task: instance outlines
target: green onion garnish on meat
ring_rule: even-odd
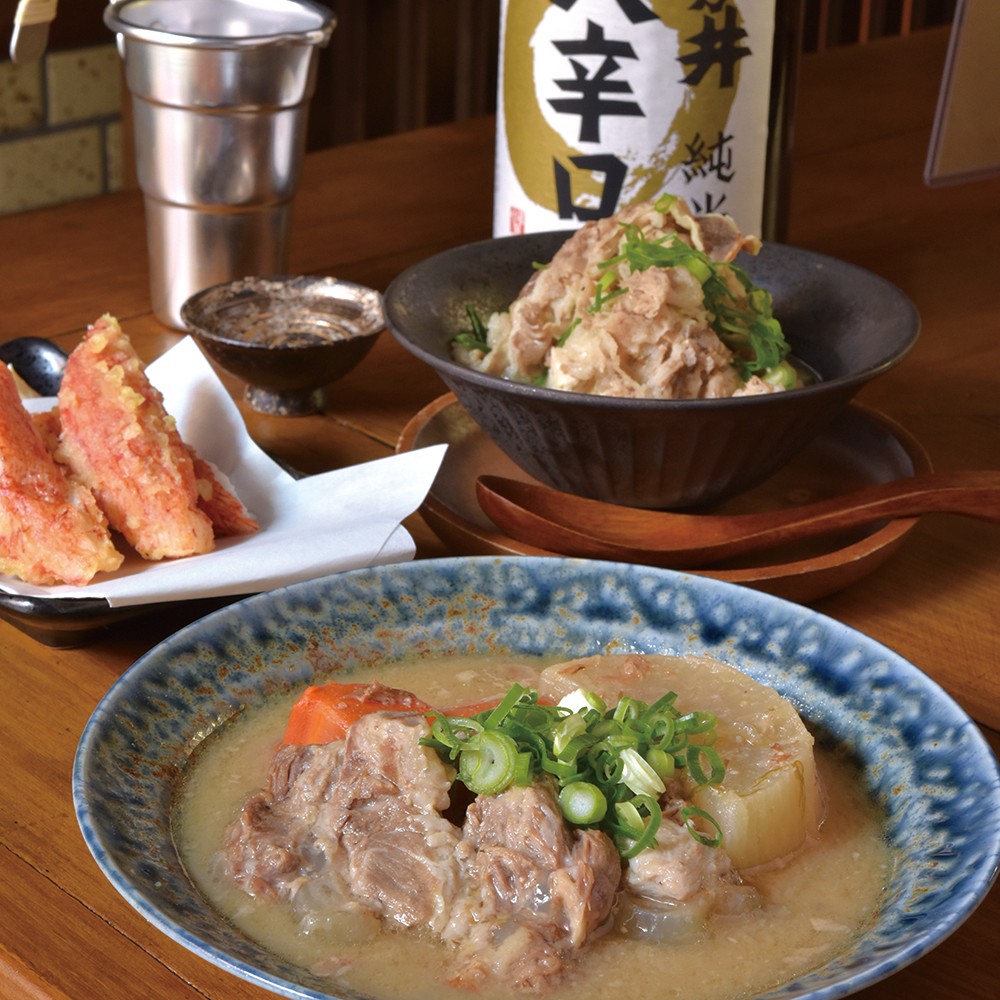
[[[588,309],[594,313],[626,290],[617,284],[616,265],[626,263],[632,271],[644,271],[651,267],[684,267],[701,283],[706,308],[710,314],[712,328],[734,355],[733,363],[743,380],[754,374],[769,373],[779,368],[790,351],[779,321],[774,317],[771,293],[754,285],[746,271],[733,263],[714,261],[705,253],[687,244],[674,232],[652,240],[647,240],[636,224],[624,224],[625,239],[621,253],[600,263],[602,273],[597,282],[594,301]],[[747,301],[744,305],[734,297],[725,275],[733,276],[745,291]],[[782,369],[781,379],[788,373]]]
[[[559,347],[563,347],[572,332],[581,323],[581,317],[575,317],[570,323],[564,332],[558,337],[554,343],[554,346]]]
[[[607,813],[608,805],[607,798],[598,786],[590,782],[581,780],[566,784],[559,793],[559,803],[562,811],[567,820],[575,825],[588,826],[599,823]]]
[[[487,327],[478,312],[474,307],[467,305],[465,309],[471,325],[471,329],[459,332],[453,339],[453,343],[469,350],[478,350],[486,354],[491,350],[488,342]]]
[[[512,785],[527,785],[543,774],[556,783],[559,802],[565,818],[574,825],[600,828],[613,838],[623,858],[631,858],[654,843],[661,816],[659,797],[676,773],[684,769],[697,785],[718,785],[725,779],[725,765],[713,745],[716,735],[716,716],[705,712],[681,713],[675,706],[676,694],[668,693],[650,705],[626,696],[611,708],[591,692],[578,691],[558,705],[539,704],[538,693],[515,683],[497,706],[470,717],[452,718],[435,713],[430,719],[431,733],[423,742],[456,767],[458,780],[476,794],[497,794]],[[681,819],[693,837],[712,847],[721,844],[720,828],[710,816],[692,806],[681,813]],[[706,825],[716,834],[703,833]]]
[[[482,730],[467,737],[465,745],[459,756],[459,777],[470,790],[478,794],[495,794],[507,787],[514,781],[517,771],[518,749],[513,739],[500,731]]]

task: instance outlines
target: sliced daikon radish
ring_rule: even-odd
[[[772,862],[796,850],[817,831],[822,819],[823,798],[813,753],[814,740],[791,703],[774,691],[733,667],[703,656],[676,657],[644,653],[588,657],[552,666],[543,671],[539,693],[559,699],[577,689],[591,690],[612,707],[623,694],[651,703],[671,690],[677,694],[676,707],[682,711],[708,711],[718,718],[716,747],[727,769],[721,786],[697,786],[685,778],[686,792],[693,803],[713,816],[723,832],[723,846],[739,870]]]

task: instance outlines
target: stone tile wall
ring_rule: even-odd
[[[8,214],[121,189],[123,178],[121,111],[123,90],[120,61],[114,43],[48,52],[39,62],[18,66],[8,60],[0,61],[0,214]]]

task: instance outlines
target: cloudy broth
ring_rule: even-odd
[[[743,874],[762,893],[763,909],[742,916],[713,918],[707,927],[668,943],[628,939],[614,929],[588,943],[566,980],[552,995],[594,1000],[626,987],[630,995],[691,1000],[730,1000],[753,995],[816,968],[844,949],[874,919],[893,860],[883,838],[881,819],[852,766],[817,747],[817,762],[827,798],[826,818],[819,837],[783,864]],[[220,853],[225,827],[238,815],[245,799],[262,787],[273,751],[280,740],[294,696],[252,710],[205,741],[180,792],[174,816],[175,840],[191,877],[222,914],[265,947],[297,965],[330,976],[332,993],[341,984],[376,997],[436,1000],[448,995],[467,996],[467,991],[450,989],[444,982],[449,947],[418,932],[385,929],[374,917],[362,914],[338,915],[305,933],[283,903],[253,899],[221,874]],[[432,705],[464,704],[504,693],[513,680],[531,682],[542,661],[450,658],[445,666],[434,660],[388,665],[370,673],[384,683],[412,691]],[[511,989],[500,984],[475,991],[484,1000],[511,996]]]

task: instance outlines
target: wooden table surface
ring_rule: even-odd
[[[901,423],[923,443],[938,469],[1000,467],[1000,320],[996,309],[1000,236],[1000,178],[936,189],[925,188],[922,175],[948,34],[936,31],[805,57],[799,105],[790,242],[851,261],[880,273],[913,297],[923,317],[920,344],[902,365],[863,391],[861,399]],[[71,765],[78,739],[97,701],[132,661],[186,620],[183,608],[121,625],[80,649],[51,648],[0,621],[0,997],[119,1000],[131,997],[228,1000],[268,995],[185,951],[148,924],[110,887],[93,862],[77,829],[70,792]],[[443,248],[490,235],[493,142],[491,121],[476,120],[313,154],[307,158],[293,235],[291,270],[332,274],[383,288],[403,267]],[[982,726],[995,749],[1000,742],[1000,528],[975,521],[945,516],[924,518],[893,557],[873,575],[814,606],[891,646],[941,683]],[[27,335],[49,337],[71,349],[88,323],[106,311],[116,314],[148,360],[178,338],[150,315],[141,200],[133,192],[0,219],[0,340]],[[366,361],[337,387],[327,414],[294,420],[245,413],[250,432],[261,444],[309,473],[389,454],[405,421],[444,390],[438,379],[384,336]],[[972,917],[932,954],[862,994],[867,1000],[996,1000],[1000,995],[1000,893],[995,888]],[[408,522],[423,557],[444,554],[444,548],[415,515]]]

